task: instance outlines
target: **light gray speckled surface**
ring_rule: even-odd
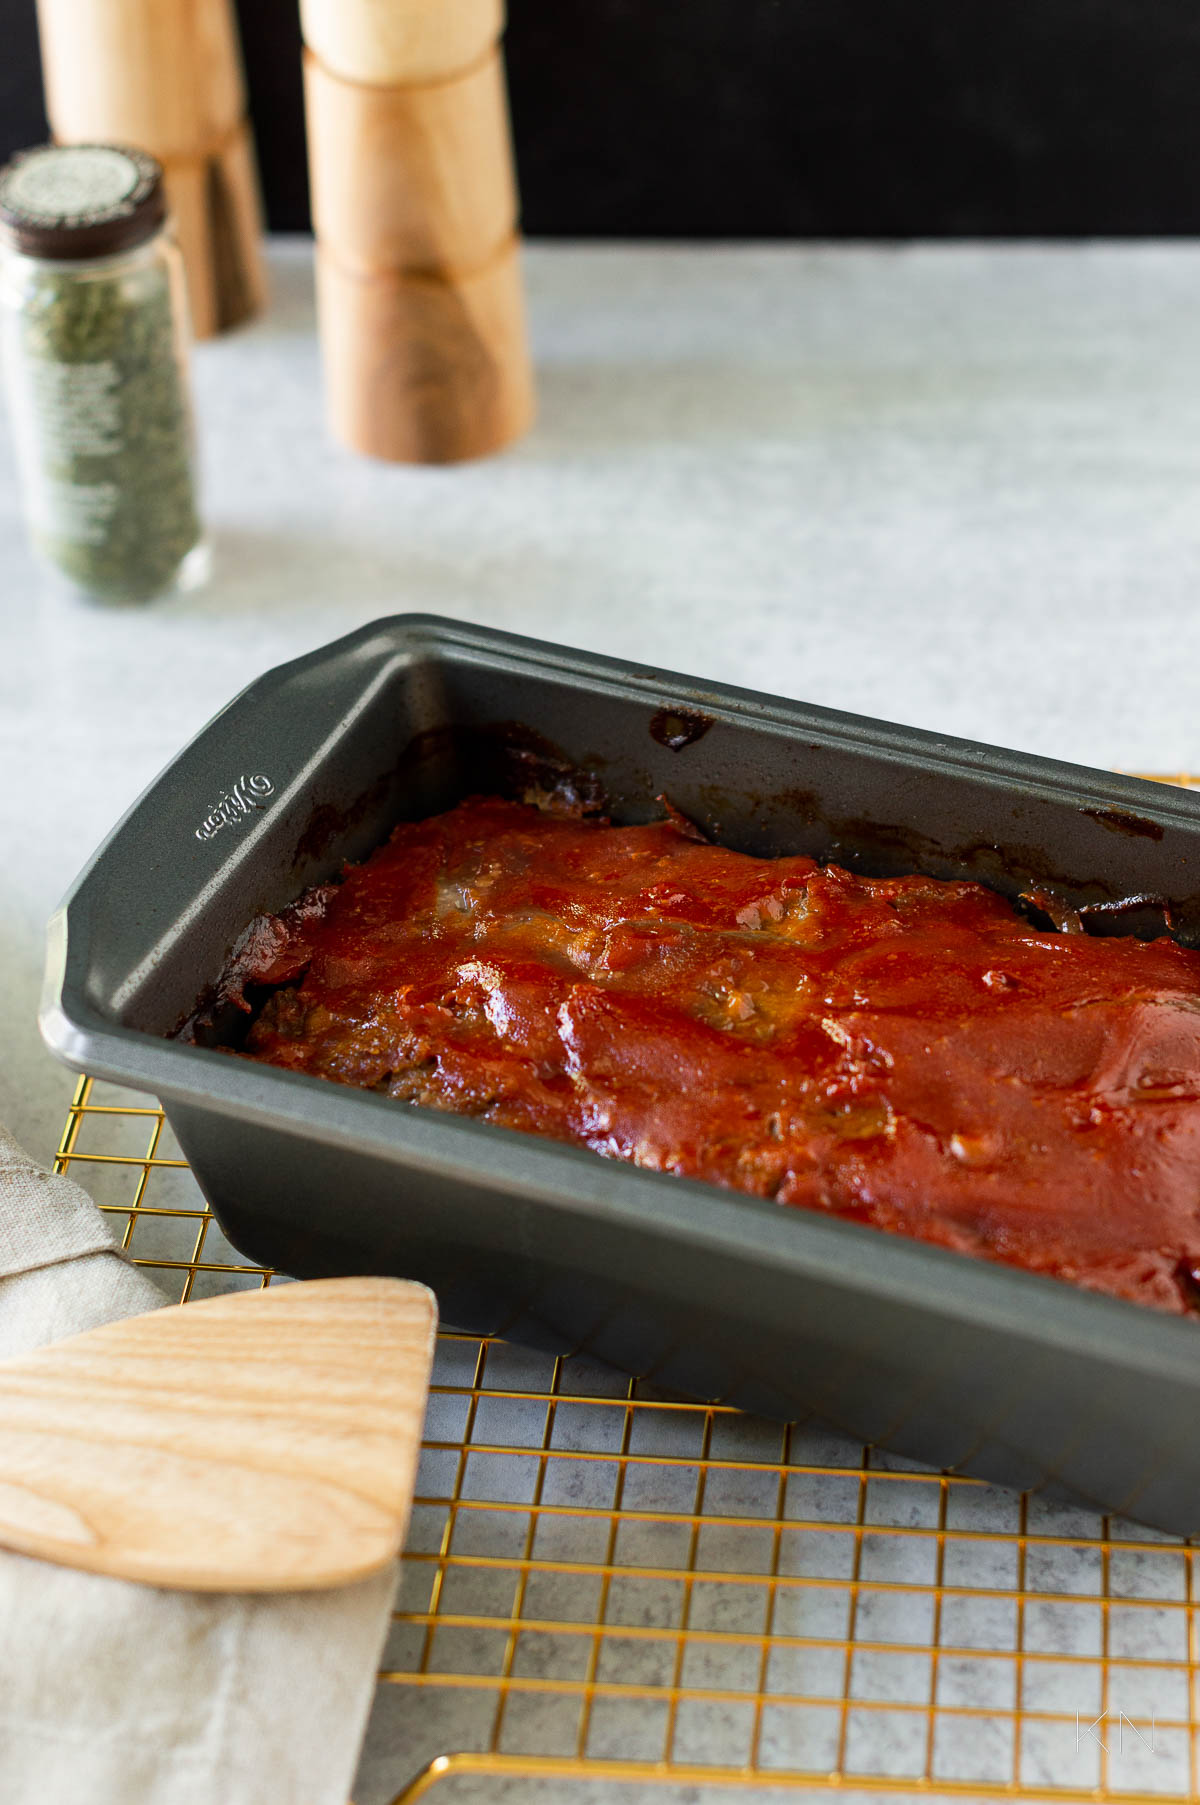
[[[829,704],[1092,763],[1165,770],[1200,765],[1200,246],[823,249],[535,248],[527,260],[542,409],[537,431],[505,457],[454,471],[371,466],[332,447],[322,427],[307,245],[276,245],[271,317],[195,358],[217,575],[205,592],[133,613],[105,613],[48,593],[23,551],[7,438],[0,438],[0,941],[0,1116],[44,1159],[55,1145],[71,1082],[41,1050],[34,1028],[44,918],[91,847],[182,741],[255,673],[385,611],[430,609]],[[1112,1597],[1132,1600],[1106,1614],[1116,1677],[1152,1690],[1108,1695],[1111,1707],[1181,1716],[1188,1606],[1178,1551],[1100,1552],[1099,1522],[1033,1518],[1027,1613],[1022,1707],[1048,1716],[1028,1723],[1019,1760],[1012,1740],[1011,1497],[988,1490],[997,1540],[963,1544],[959,1620],[940,1629],[981,1654],[942,1661],[937,1698],[952,1709],[930,1754],[933,1774],[1094,1785],[1071,1716],[1098,1708],[1099,1566]],[[487,1739],[492,1694],[408,1695],[383,1693],[360,1775],[359,1800],[381,1805],[422,1750]],[[856,1653],[851,1696],[885,1698],[930,1684],[927,1655],[885,1656]],[[692,1757],[741,1760],[736,1703],[700,1709],[685,1745]],[[565,1786],[460,1780],[438,1790],[449,1801],[567,1799]],[[1185,1730],[1126,1785],[1186,1785]],[[901,1717],[868,1771],[920,1772]],[[635,1717],[600,1714],[597,1747],[636,1753]],[[904,1555],[918,1588],[936,1531],[914,1517]],[[958,1749],[954,1699],[1002,1712]],[[551,1749],[560,1731],[550,1707],[505,1734]],[[651,1626],[661,1601],[631,1597],[608,1622]],[[827,1732],[818,1714],[779,1731],[782,1749]],[[898,1639],[911,1647],[929,1640],[909,1595]],[[831,1496],[859,1452],[825,1449]],[[421,1482],[436,1537],[440,1495],[436,1461]],[[504,1427],[512,1446],[538,1446],[539,1427],[514,1420]],[[627,1788],[571,1791],[577,1805],[630,1798]],[[827,1682],[797,1670],[781,1684],[819,1694]],[[893,1540],[879,1544],[884,1613]],[[666,1804],[702,1796],[677,1788],[652,1793]],[[94,1166],[98,1194],[119,1169]],[[912,1481],[918,1516],[932,1494]]]

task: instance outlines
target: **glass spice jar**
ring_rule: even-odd
[[[208,560],[196,504],[194,440],[186,364],[187,318],[181,258],[168,228],[161,167],[150,155],[119,145],[44,146],[18,155],[0,173],[0,341],[26,516],[36,550],[74,586],[105,601],[136,602],[202,581]]]

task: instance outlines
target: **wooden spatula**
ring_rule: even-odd
[[[299,1282],[150,1312],[72,1337],[22,1358],[0,1362],[0,1545],[68,1566],[161,1586],[217,1591],[316,1589],[351,1581],[383,1565],[400,1551],[411,1503],[436,1327],[436,1300],[425,1287],[390,1279],[358,1278]]]

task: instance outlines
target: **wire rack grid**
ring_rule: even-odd
[[[401,1805],[436,1793],[439,1805],[627,1802],[648,1791],[660,1802],[840,1789],[857,1799],[883,1795],[1119,1801],[1200,1799],[1194,1549],[1141,1526],[939,1472],[849,1442],[821,1423],[775,1425],[670,1395],[584,1359],[549,1356],[447,1329],[439,1338],[416,1498],[397,1603],[355,1792],[357,1805]],[[159,1109],[84,1077],[69,1108],[55,1167],[80,1179],[117,1225],[123,1245],[178,1301],[271,1283],[273,1274],[243,1261],[220,1233]]]

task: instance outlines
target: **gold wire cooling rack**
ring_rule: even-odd
[[[1192,1546],[1137,1525],[927,1469],[847,1441],[820,1424],[775,1425],[666,1394],[582,1358],[556,1358],[448,1330],[440,1335],[416,1497],[399,1595],[355,1794],[358,1805],[403,1805],[436,1793],[436,1805],[627,1805],[643,1791],[678,1805],[743,1791],[757,1800],[808,1790],[1031,1800],[1192,1800],[1200,1798],[1197,1612]],[[117,1222],[125,1247],[179,1301],[272,1281],[225,1242],[159,1110],[84,1077],[70,1106],[55,1169],[74,1172]]]

